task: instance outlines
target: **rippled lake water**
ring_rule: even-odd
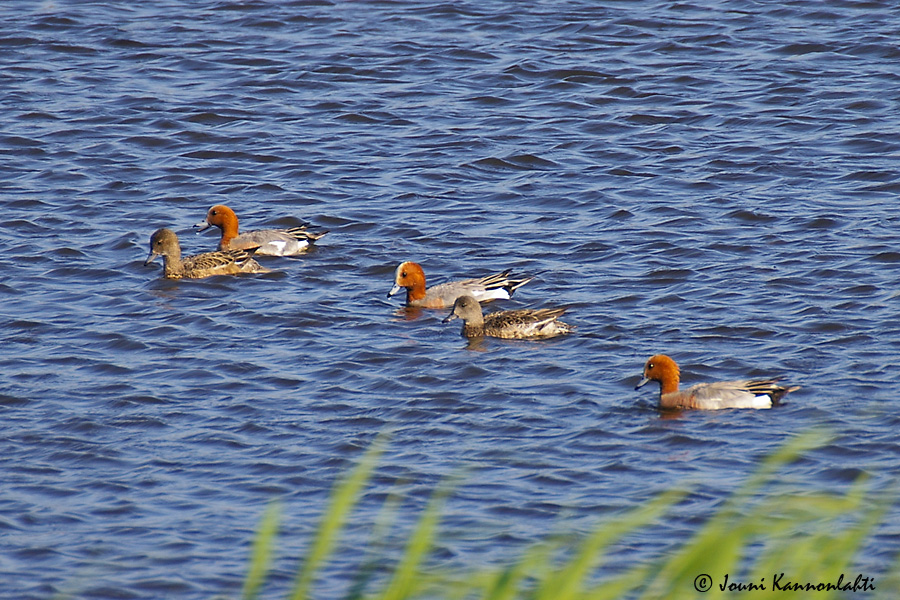
[[[336,477],[347,471],[381,430],[392,440],[347,537],[350,546],[366,543],[368,525],[387,494],[402,494],[401,527],[411,524],[437,483],[468,465],[464,482],[446,507],[439,559],[460,568],[508,559],[552,530],[584,531],[684,481],[698,486],[683,507],[615,558],[625,564],[678,547],[770,451],[799,431],[822,426],[837,433],[834,442],[788,468],[789,486],[840,492],[864,473],[878,490],[898,475],[898,264],[900,260],[900,57],[896,7],[881,1],[559,2],[124,2],[17,1],[0,5],[0,156],[0,245],[3,348],[0,360],[0,597],[199,598],[238,596],[257,519],[272,498],[282,498],[285,519],[272,591],[286,589]],[[538,276],[502,307],[567,305],[576,334],[540,343],[490,340],[472,349],[441,311],[407,314],[388,293],[397,263],[420,261],[432,281],[514,268]],[[167,282],[159,265],[142,266],[153,230],[175,228],[188,255],[214,248],[217,237],[190,229],[217,202],[233,207],[246,227],[287,226],[306,220],[331,231],[312,254],[292,259],[261,259],[276,272],[258,276]],[[803,387],[774,411],[693,412],[668,420],[655,410],[655,389],[632,390],[648,355],[669,352],[682,366],[684,382],[780,374]],[[896,517],[887,519],[855,565],[878,578],[887,574],[900,547]],[[340,596],[346,576],[338,563],[320,584],[323,597]]]

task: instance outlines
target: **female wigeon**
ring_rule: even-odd
[[[498,337],[508,339],[547,338],[570,332],[574,327],[557,320],[567,309],[563,308],[543,309],[523,309],[503,311],[483,315],[480,303],[471,295],[463,295],[456,299],[452,311],[442,322],[446,323],[457,318],[463,319],[462,335],[470,338],[484,336]]]
[[[701,383],[679,391],[680,371],[674,360],[665,355],[655,355],[648,359],[643,370],[643,377],[635,389],[639,388],[651,381],[658,381],[660,385],[659,407],[663,409],[697,409],[712,410],[732,408],[769,408],[780,401],[785,394],[797,390],[799,386],[784,387],[777,384],[778,379],[725,381],[721,382]]]
[[[269,272],[269,270],[259,265],[252,257],[255,249],[247,249],[210,252],[188,257],[182,258],[180,246],[177,235],[171,230],[163,228],[153,233],[150,240],[150,252],[143,265],[147,265],[154,260],[157,255],[162,255],[164,260],[164,277],[169,279],[192,278],[202,278],[211,276],[244,273],[258,273]]]
[[[485,302],[497,299],[509,299],[516,289],[531,281],[534,277],[510,278],[511,269],[486,277],[447,282],[426,289],[426,281],[424,272],[421,266],[414,262],[407,261],[400,264],[395,271],[395,282],[388,294],[389,298],[405,287],[407,291],[406,306],[424,308],[450,308],[457,298],[466,294],[470,295],[480,302]]]
[[[194,227],[202,231],[212,226],[220,227],[221,237],[218,250],[258,248],[255,253],[259,255],[282,256],[296,255],[308,251],[313,243],[325,235],[327,231],[314,233],[307,230],[308,223],[285,229],[256,230],[239,234],[238,218],[232,209],[223,205],[216,205],[209,209],[205,220],[197,223]]]

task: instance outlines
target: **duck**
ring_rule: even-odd
[[[512,339],[550,338],[573,331],[574,327],[556,319],[566,312],[567,308],[520,309],[494,312],[484,316],[480,302],[473,295],[463,295],[455,300],[452,311],[442,322],[447,323],[458,318],[463,319],[462,335],[469,338],[485,336]]]
[[[679,391],[680,371],[675,361],[667,355],[658,354],[651,357],[645,363],[642,378],[635,388],[636,390],[652,381],[658,381],[660,385],[659,409],[691,409],[714,410],[734,408],[766,409],[778,404],[787,393],[798,390],[801,386],[783,386],[778,384],[779,378],[752,380],[742,380],[700,383]]]
[[[480,302],[487,302],[497,299],[509,299],[517,289],[532,280],[532,276],[527,276],[512,278],[510,269],[488,276],[447,282],[427,288],[424,270],[418,263],[407,261],[402,263],[396,268],[394,285],[388,293],[389,298],[405,287],[407,292],[406,307],[440,309],[452,307],[457,298],[467,294],[473,296]]]
[[[212,226],[220,228],[221,236],[218,248],[221,251],[233,249],[246,249],[256,247],[256,255],[279,256],[291,256],[306,253],[317,240],[324,236],[329,231],[312,232],[308,231],[309,223],[304,223],[298,226],[284,229],[255,230],[239,234],[239,223],[235,212],[226,205],[215,205],[208,210],[205,220],[193,225],[200,232]]]
[[[193,278],[203,278],[215,275],[224,275],[244,273],[263,273],[271,271],[259,264],[252,258],[256,248],[215,251],[182,258],[178,236],[170,229],[163,228],[154,232],[150,239],[150,252],[143,265],[148,265],[159,255],[163,255],[164,265],[164,277],[170,279]]]

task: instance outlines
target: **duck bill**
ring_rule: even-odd
[[[195,224],[192,228],[197,229],[197,233],[201,232],[205,230],[210,227],[212,225],[205,220]]]
[[[157,255],[155,252],[151,251],[144,262],[144,266],[146,266],[153,262],[154,260]]]
[[[636,385],[634,389],[637,390],[651,381],[652,380],[646,377],[643,377],[640,382]]]
[[[456,314],[455,312],[451,312],[451,313],[441,321],[444,323],[448,323],[453,320],[459,318]]]
[[[389,298],[399,292],[402,288],[403,289],[400,285],[396,284],[390,289],[390,290],[387,295]]]

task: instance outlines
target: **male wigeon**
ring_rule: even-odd
[[[218,250],[257,248],[256,255],[285,256],[301,254],[309,250],[314,242],[329,232],[325,231],[315,233],[307,231],[308,223],[285,229],[274,229],[250,231],[239,235],[239,229],[238,218],[232,209],[223,205],[217,205],[210,208],[204,221],[197,223],[194,227],[202,231],[212,226],[220,227],[221,235]]]
[[[510,339],[547,338],[570,332],[574,327],[557,320],[567,309],[566,308],[524,309],[501,311],[484,315],[480,304],[472,295],[463,295],[456,299],[451,312],[442,322],[446,323],[457,318],[463,319],[462,335],[470,338],[484,336],[496,337]]]
[[[458,297],[469,294],[481,303],[497,299],[509,299],[516,290],[533,279],[533,277],[510,278],[511,269],[485,277],[446,282],[426,289],[426,281],[424,272],[421,266],[414,262],[407,261],[400,264],[395,271],[395,282],[388,294],[389,298],[405,287],[407,291],[406,305],[410,307],[429,308],[450,308]]]
[[[164,260],[164,277],[169,279],[192,278],[201,278],[217,275],[224,275],[244,273],[261,273],[270,271],[257,263],[252,257],[256,249],[248,249],[217,251],[182,258],[180,246],[177,235],[171,230],[163,228],[153,233],[150,240],[150,252],[143,265],[147,265],[154,260],[157,255],[162,255]]]
[[[639,388],[651,381],[658,381],[660,385],[659,407],[663,409],[697,409],[712,410],[732,408],[769,408],[780,401],[785,394],[797,390],[799,386],[785,387],[777,384],[778,379],[725,381],[721,382],[701,383],[679,391],[680,371],[674,360],[665,355],[655,355],[648,359],[643,370],[643,377],[635,389]]]

